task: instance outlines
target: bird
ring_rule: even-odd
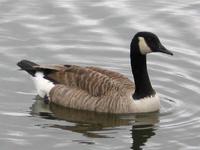
[[[130,64],[134,82],[123,74],[113,71],[95,66],[91,66],[65,65],[59,64],[41,65],[25,59],[18,62],[17,65],[23,70],[30,74],[36,87],[37,92],[39,96],[50,103],[51,103],[65,107],[79,110],[92,111],[102,113],[121,114],[160,112],[160,97],[153,88],[150,81],[147,68],[146,55],[150,53],[159,52],[164,53],[169,55],[173,55],[173,53],[162,45],[157,35],[151,32],[143,31],[141,32],[137,32],[133,37],[130,46]]]

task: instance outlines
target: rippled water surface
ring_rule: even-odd
[[[85,1],[77,0],[0,0],[0,104],[0,150],[17,149],[15,150],[40,149],[86,149],[84,150],[93,149],[99,150],[114,149],[167,149],[165,150],[174,149],[200,149],[200,79],[200,54],[199,50],[200,44],[200,2],[196,0],[185,0],[181,1],[175,0],[168,1],[150,0],[152,1],[120,0],[111,1],[103,0],[94,1],[90,0]],[[129,62],[129,46],[131,39],[135,33],[142,30],[151,31],[157,34],[160,38],[163,44],[174,52],[174,56],[172,57],[160,54],[150,54],[148,57],[148,68],[153,86],[160,95],[162,108],[160,113],[121,116],[109,115],[65,109],[54,105],[48,105],[44,103],[36,97],[36,92],[30,79],[26,73],[18,71],[16,64],[20,59],[28,59],[33,60],[39,63],[56,63],[99,66],[120,72],[132,79]]]

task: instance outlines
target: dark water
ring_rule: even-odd
[[[200,53],[199,49],[200,45],[200,2],[195,0],[182,0],[184,1],[173,0],[164,2],[157,0],[146,1],[142,0],[138,1],[134,0],[117,0],[113,1],[101,0],[96,1],[66,0],[0,0],[0,110],[0,149],[3,150],[52,149],[94,149],[98,150],[117,149],[146,149],[150,150],[163,149],[167,150],[172,149],[185,149],[196,150],[200,149],[200,108]],[[32,83],[27,74],[20,72],[16,66],[16,62],[22,59],[28,59],[33,60],[39,63],[59,63],[98,66],[118,71],[132,78],[129,62],[129,46],[131,39],[136,32],[142,30],[151,31],[157,34],[165,46],[176,54],[172,57],[160,54],[150,54],[148,58],[148,67],[153,86],[160,95],[162,108],[160,113],[123,116],[107,115],[102,114],[65,109],[54,105],[46,105],[40,100],[35,100],[36,93]]]

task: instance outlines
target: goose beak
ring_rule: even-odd
[[[165,48],[161,43],[158,50],[158,52],[161,52],[169,55],[173,55],[173,53]]]

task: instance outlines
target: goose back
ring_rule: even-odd
[[[36,69],[43,70],[50,70],[46,77],[47,78],[59,84],[63,84],[69,87],[83,90],[94,96],[99,96],[104,95],[109,91],[115,90],[119,91],[123,91],[123,89],[134,89],[134,85],[133,82],[123,75],[119,73],[112,71],[95,67],[82,67],[74,65],[43,65],[39,66],[35,66]]]

